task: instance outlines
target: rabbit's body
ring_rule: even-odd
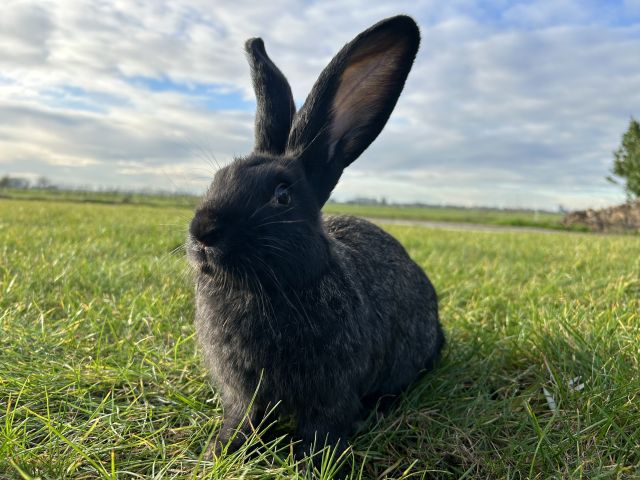
[[[343,171],[379,134],[395,105],[418,48],[419,33],[414,21],[401,15],[381,22],[358,36],[341,51],[324,70],[303,107],[296,113],[288,82],[267,56],[261,39],[246,42],[258,104],[254,153],[219,170],[190,223],[187,254],[196,271],[196,326],[205,361],[220,392],[225,416],[217,445],[228,443],[234,448],[243,442],[267,410],[275,406],[277,415],[292,418],[300,451],[307,452],[315,438],[335,444],[348,436],[366,411],[380,396],[399,393],[437,360],[444,340],[438,317],[436,293],[428,278],[394,238],[366,220],[345,216],[322,218],[321,210]]]
[[[332,419],[331,429],[347,435],[364,412],[361,400],[400,392],[435,361],[444,337],[439,326],[435,291],[425,274],[409,257],[404,249],[393,237],[369,222],[354,217],[336,216],[325,220],[329,257],[326,269],[311,284],[294,289],[274,284],[267,288],[249,287],[241,281],[236,285],[211,284],[206,276],[198,281],[196,326],[207,364],[218,384],[224,403],[233,405],[237,416],[246,415],[251,400],[257,416],[279,402],[278,413],[292,418],[301,429],[315,431],[328,419]],[[415,352],[432,352],[417,356]]]

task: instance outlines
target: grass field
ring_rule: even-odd
[[[325,205],[324,212],[332,214],[347,214],[375,218],[405,220],[422,220],[440,222],[450,222],[505,226],[515,226],[544,228],[561,230],[566,229],[561,223],[563,215],[558,213],[521,210],[506,210],[475,208],[449,207],[429,207],[368,205],[333,203]]]
[[[365,431],[354,439],[347,465],[352,478],[380,479],[437,478],[639,478],[640,470],[640,237],[555,233],[551,234],[447,231],[395,226],[389,228],[430,276],[438,290],[448,343],[440,367],[414,387],[387,417],[370,421]],[[190,213],[186,208],[0,200],[0,478],[306,478],[313,476],[288,456],[288,448],[262,448],[251,458],[242,451],[213,463],[201,459],[201,450],[220,425],[220,407],[201,364],[194,340],[192,286],[179,248]],[[318,476],[329,480],[335,463],[328,462]]]
[[[180,207],[193,209],[199,200],[197,196],[185,194],[168,194],[133,192],[107,191],[62,190],[54,189],[14,189],[2,188],[0,192],[0,199],[7,199],[37,201],[61,201],[75,203],[92,203],[114,205],[140,205],[162,207]]]
[[[527,210],[505,210],[482,208],[440,207],[426,207],[391,205],[371,205],[336,203],[330,203],[325,206],[324,211],[331,214],[351,214],[365,217],[402,220],[421,220],[443,222],[456,222],[493,225],[534,227],[556,229],[566,229],[561,223],[562,213],[538,212]],[[73,191],[37,189],[0,189],[0,198],[47,201],[51,200],[78,203],[127,204],[163,207],[184,207],[192,210],[200,198],[190,195],[168,195],[114,192]],[[580,230],[575,225],[571,230]]]

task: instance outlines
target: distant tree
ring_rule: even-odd
[[[30,180],[26,178],[16,177],[12,177],[8,175],[4,175],[0,180],[0,188],[4,188],[23,189],[29,188],[30,184]]]
[[[37,180],[35,186],[36,188],[43,189],[47,189],[52,187],[53,185],[50,180],[47,177],[43,176],[39,176]]]
[[[614,163],[612,173],[625,181],[625,191],[630,199],[640,197],[640,123],[632,117],[628,128],[622,138],[622,144],[614,153]],[[619,183],[611,177],[606,177],[614,183]]]

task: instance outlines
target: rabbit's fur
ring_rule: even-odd
[[[249,39],[246,46],[258,103],[254,152],[219,170],[189,225],[188,257],[196,271],[196,329],[207,366],[220,393],[224,410],[224,423],[217,442],[236,449],[260,421],[266,410],[276,405],[277,415],[293,420],[294,438],[301,440],[297,451],[308,452],[314,439],[342,445],[378,397],[400,393],[437,360],[445,338],[439,325],[436,292],[425,274],[394,238],[368,221],[348,216],[323,218],[320,211],[345,168],[360,155],[381,131],[397,101],[418,49],[420,33],[414,21],[403,15],[379,22],[344,47],[322,73],[303,107],[296,113],[288,82],[267,56],[261,39]]]

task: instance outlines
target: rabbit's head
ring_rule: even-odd
[[[323,71],[301,109],[296,113],[289,83],[267,55],[261,39],[250,39],[246,45],[257,102],[254,151],[246,157],[237,159],[217,172],[190,225],[188,251],[191,262],[204,274],[215,276],[217,272],[238,273],[240,278],[258,274],[266,282],[300,284],[316,276],[326,267],[329,256],[329,242],[323,231],[320,212],[345,168],[355,160],[380,133],[395,106],[413,62],[419,45],[419,32],[414,20],[405,16],[397,16],[383,21],[363,32],[341,50]]]

